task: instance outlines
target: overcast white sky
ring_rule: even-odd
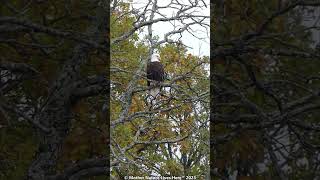
[[[195,25],[191,26],[193,30],[193,34],[199,37],[203,38],[204,39],[199,39],[187,32],[184,32],[181,39],[184,44],[191,48],[188,48],[188,52],[194,55],[201,56],[209,56],[210,54],[210,30],[208,27],[207,29],[199,25]],[[165,33],[166,33],[174,29],[173,25],[169,22],[160,22],[155,24],[154,24],[152,28],[153,30],[153,36],[157,35],[158,37],[159,35],[160,40],[163,39]],[[200,8],[194,13],[201,15],[205,15],[209,16],[210,14],[210,7],[209,0],[204,0],[204,1],[207,5],[207,7],[203,7],[201,10]],[[133,8],[139,8],[143,7],[147,4],[148,0],[132,0]],[[170,8],[164,8],[166,9],[161,9],[161,13],[166,15],[167,16],[171,16],[177,10]],[[158,2],[158,6],[164,6],[169,4],[170,0],[159,0]],[[148,28],[144,28],[143,32],[140,34],[140,38],[144,36]],[[179,0],[179,2],[182,2],[189,3],[187,0]],[[210,19],[208,18],[205,22],[205,23],[210,24]],[[180,37],[177,34],[177,36],[173,36],[173,38],[172,39]],[[176,22],[176,26],[180,23]],[[154,18],[160,17],[159,15]]]

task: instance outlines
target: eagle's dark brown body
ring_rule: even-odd
[[[147,83],[149,87],[151,82],[150,80],[161,82],[164,81],[165,73],[163,65],[159,62],[149,62],[147,65],[147,80],[148,78]]]

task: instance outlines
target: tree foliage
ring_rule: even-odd
[[[208,72],[209,58],[196,56],[188,53],[187,48],[182,41],[174,41],[169,36],[164,40],[151,34],[152,25],[158,22],[157,17],[153,17],[148,13],[159,12],[160,6],[155,1],[151,1],[135,12],[130,3],[118,2],[111,13],[111,38],[111,65],[111,102],[110,106],[112,110],[111,121],[111,177],[120,179],[126,176],[177,176],[194,175],[200,178],[208,177],[209,146],[208,142],[209,138],[209,76]],[[145,71],[146,64],[153,51],[158,51],[168,77],[161,85],[163,89],[161,94],[152,105],[148,100],[148,90]],[[193,3],[178,8],[195,8],[200,6],[200,1],[192,1]],[[188,13],[184,14],[173,16],[175,21],[180,21],[184,22],[182,17],[193,15]],[[144,27],[149,28],[148,35],[141,37],[140,33]],[[126,38],[120,39],[136,27],[140,27]],[[162,21],[169,21],[170,17],[165,17]],[[167,33],[180,34],[174,30]],[[174,4],[171,0],[168,8]],[[181,24],[186,27],[192,24]]]

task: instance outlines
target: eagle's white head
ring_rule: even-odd
[[[160,62],[160,55],[158,54],[153,54],[151,57],[151,62]]]

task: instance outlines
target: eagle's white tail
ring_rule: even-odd
[[[150,88],[149,93],[152,97],[151,98],[155,99],[158,95],[160,92],[160,88],[158,87],[156,87],[151,89]]]

